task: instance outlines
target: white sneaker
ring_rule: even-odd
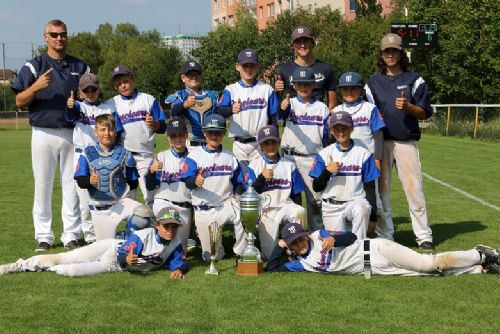
[[[14,272],[21,272],[22,270],[22,268],[20,264],[16,262],[15,263],[11,263],[2,265],[0,265],[0,276],[6,274]]]

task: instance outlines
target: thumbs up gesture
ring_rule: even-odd
[[[285,98],[282,101],[280,106],[282,110],[286,110],[290,104],[290,95],[291,94],[287,93]]]
[[[97,187],[99,184],[99,176],[97,172],[95,165],[93,168],[92,166],[92,173],[90,177],[90,182],[93,186]]]
[[[155,156],[155,158],[153,162],[149,168],[150,172],[153,173],[158,172],[156,171],[161,171],[163,167],[163,164],[160,160],[159,162],[158,156]]]
[[[396,99],[395,105],[397,109],[404,110],[406,110],[408,105],[408,102],[404,94],[404,91],[401,91],[399,97],[397,98]]]
[[[195,182],[195,184],[199,187],[203,186],[205,178],[204,179],[204,174],[205,174],[203,169],[202,168],[196,177]]]
[[[73,109],[74,107],[75,102],[74,97],[74,91],[71,91],[70,96],[67,101],[67,108],[69,109]]]
[[[238,114],[241,110],[241,101],[239,98],[238,101],[233,104],[232,109],[233,114]]]
[[[281,75],[277,75],[275,81],[275,86],[274,88],[276,92],[280,93],[284,91],[284,83],[283,79]]]
[[[191,92],[189,92],[189,94],[187,98],[183,103],[184,109],[188,109],[194,107],[196,102],[196,100],[194,94]]]
[[[340,168],[340,163],[336,161],[332,161],[334,160],[330,157],[329,156],[329,161],[327,167],[326,165],[326,169],[331,173],[334,174],[339,172]]]
[[[32,86],[35,91],[38,91],[46,88],[50,85],[51,81],[51,73],[53,70],[53,68],[51,68],[39,76]]]
[[[146,125],[151,128],[153,128],[154,122],[154,120],[151,114],[151,112],[147,112],[145,120]]]
[[[135,247],[136,249],[136,245],[135,243],[131,243],[130,245],[130,249],[128,254],[126,257],[126,261],[128,265],[132,266],[137,264],[138,262],[138,256],[135,254],[134,253]]]
[[[266,180],[271,179],[274,177],[274,170],[270,168],[267,168],[267,165],[264,165],[264,169],[262,170],[262,174]]]

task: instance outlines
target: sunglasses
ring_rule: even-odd
[[[67,32],[63,32],[59,33],[55,32],[46,32],[48,33],[44,33],[46,34],[50,36],[50,37],[55,39],[59,37],[61,37],[61,39],[66,39],[68,37]]]
[[[89,93],[93,93],[97,92],[98,88],[94,87],[87,87],[89,88],[85,88],[83,91],[82,89],[83,93],[87,94]]]

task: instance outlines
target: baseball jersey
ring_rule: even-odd
[[[156,156],[158,160],[164,164],[162,170],[155,173],[156,179],[159,185],[155,195],[155,199],[162,199],[177,202],[191,202],[191,194],[189,190],[181,179],[181,173],[188,151],[180,154],[172,148],[171,149],[161,152]]]
[[[85,73],[89,73],[90,69],[83,61],[67,54],[64,59],[60,60],[53,59],[44,52],[23,65],[19,71],[18,75],[11,88],[16,94],[29,88],[43,73],[52,68],[54,70],[50,73],[51,83],[48,87],[37,92],[34,99],[28,107],[29,111],[29,121],[31,126],[51,128],[73,128],[74,124],[66,120],[65,113],[67,100],[71,92],[77,90],[80,76]]]
[[[186,117],[188,130],[191,140],[201,139],[205,141],[202,129],[203,118],[211,114],[215,113],[215,108],[217,104],[217,95],[214,91],[208,90],[202,90],[201,87],[199,93],[195,94],[195,98],[198,102],[207,98],[211,100],[211,108],[201,113],[193,109],[195,108],[186,110],[183,105],[184,101],[188,98],[190,93],[193,95],[194,91],[185,89],[176,91],[175,98],[172,103],[171,112],[172,117],[182,115]]]
[[[354,129],[350,137],[354,139],[359,139],[361,145],[366,148],[369,152],[374,153],[375,145],[373,134],[383,128],[385,124],[381,114],[378,109],[374,104],[359,99],[351,104],[345,102],[342,104],[337,106],[333,109],[333,113],[344,111],[350,114],[352,118]]]
[[[114,162],[112,158],[114,151],[120,146],[116,146],[108,152],[104,152],[100,146],[97,143],[94,147],[100,156],[97,160],[92,163],[92,166],[97,166],[97,172],[99,175],[101,185],[104,182],[113,182],[113,186],[116,188],[121,188],[123,194],[127,192],[128,186],[126,182],[128,180],[138,180],[139,176],[138,172],[135,166],[136,164],[134,159],[131,153],[126,152],[126,156],[119,167],[110,173],[109,178],[105,179],[101,174],[99,169],[99,165],[104,167],[113,164]],[[76,167],[75,178],[82,176],[89,176],[92,174],[91,167],[91,163],[86,153],[87,149],[86,148],[80,156]],[[97,206],[108,205],[116,203],[119,200],[110,198],[105,200],[99,199],[100,191],[99,186],[94,196],[92,194],[94,191],[89,190],[89,204]],[[106,197],[115,197],[113,196],[103,196]],[[112,177],[112,181],[108,179]]]
[[[323,101],[325,92],[330,91],[335,91],[338,85],[338,82],[334,73],[330,65],[321,61],[321,60],[316,59],[314,63],[308,67],[313,70],[315,77],[315,86],[312,93],[313,96],[320,101]],[[285,90],[291,97],[295,97],[298,95],[292,85],[292,75],[297,68],[302,66],[299,65],[294,61],[281,65],[278,69],[278,75],[280,75],[284,82]]]
[[[327,106],[322,102],[314,98],[308,103],[299,97],[290,99],[289,111],[285,116],[286,121],[281,142],[282,149],[292,150],[299,154],[308,155],[315,155],[323,148],[323,139],[328,137],[328,121],[330,116],[330,112]]]
[[[279,104],[279,100],[275,92],[271,86],[261,81],[255,80],[251,86],[246,86],[241,80],[226,87],[222,95],[218,105],[223,106],[230,106],[239,101],[241,102],[241,111],[237,114],[233,114],[229,117],[231,121],[229,132],[229,137],[239,137],[243,138],[256,137],[258,130],[269,124],[272,119],[276,117]]]
[[[129,152],[138,153],[154,153],[154,131],[146,125],[145,121],[148,111],[155,121],[165,122],[166,117],[158,101],[152,96],[148,94],[135,91],[131,98],[118,95],[112,98],[107,101],[117,112],[124,128],[124,132],[122,137],[124,141],[124,146]]]
[[[170,241],[161,238],[156,229],[157,228],[148,228],[134,232],[121,247],[118,248],[118,261],[121,267],[125,267],[127,271],[142,272],[146,272],[166,268],[171,271],[180,270],[187,273],[187,262],[185,258],[184,251],[181,242],[177,237]],[[138,255],[138,265],[128,266],[126,263],[126,256],[129,254],[131,247],[134,248],[133,254]]]
[[[255,182],[257,178],[262,172],[266,165],[268,169],[272,169],[274,174],[273,178],[266,180],[265,183],[262,194],[268,194],[270,197],[269,207],[278,208],[285,202],[289,200],[291,194],[297,194],[303,192],[305,188],[303,180],[294,163],[284,158],[278,157],[277,161],[271,163],[267,157],[263,157],[261,158],[252,160],[246,171],[248,174],[248,180]]]
[[[340,274],[357,274],[362,273],[364,269],[363,250],[363,243],[358,241],[347,247],[334,247],[327,251],[323,249],[322,245],[323,241],[319,237],[325,238],[331,236],[335,238],[336,233],[322,229],[312,233],[310,236],[308,253],[304,255],[298,255],[296,260],[286,263],[285,267],[290,271],[328,272]]]
[[[124,131],[124,130],[118,115],[114,109],[110,105],[103,103],[94,105],[84,100],[81,102],[75,101],[74,108],[73,110],[69,109],[66,110],[66,118],[69,122],[73,122],[75,126],[73,133],[73,143],[75,147],[82,148],[92,145],[97,142],[94,130],[95,130],[95,118],[100,115],[105,114],[113,114],[115,121],[115,129],[118,134]]]
[[[322,174],[330,160],[335,161],[340,163],[340,169],[338,173],[331,174],[330,178],[322,194],[322,199],[334,199],[340,201],[348,201],[357,198],[365,198],[365,193],[363,184],[377,179],[380,175],[371,153],[359,144],[359,140],[352,140],[351,144],[345,151],[341,149],[338,143],[332,144],[321,150],[315,159],[309,175],[313,178],[317,178]]]
[[[365,96],[368,101],[378,106],[385,122],[386,126],[383,130],[385,139],[402,140],[420,140],[420,132],[418,119],[406,111],[395,108],[395,101],[403,92],[409,103],[419,106],[424,110],[427,118],[431,117],[432,112],[428,96],[428,88],[423,78],[416,73],[412,72],[403,72],[396,76],[390,76],[382,73],[378,73],[370,77],[365,87]]]
[[[227,199],[233,195],[233,186],[243,183],[243,174],[240,166],[233,154],[221,147],[217,150],[209,150],[205,145],[201,145],[190,151],[182,168],[182,179],[185,180],[196,175],[203,171],[205,180],[203,186],[191,190],[192,204],[195,206],[206,205],[215,207],[219,206]]]

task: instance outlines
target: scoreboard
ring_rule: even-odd
[[[426,23],[404,23],[399,24],[397,23],[391,25],[391,33],[398,34],[402,39],[402,43],[404,48],[429,48],[437,46],[437,24],[435,23],[430,24]]]

